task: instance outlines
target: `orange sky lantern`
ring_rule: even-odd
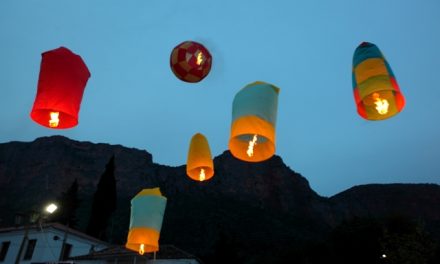
[[[214,166],[208,141],[203,134],[197,133],[192,137],[188,153],[186,171],[188,176],[192,179],[198,181],[203,181],[208,180],[213,177],[214,173]]]
[[[65,47],[61,47],[43,53],[40,69],[37,92],[30,116],[37,123],[43,126],[54,129],[65,129],[75,127],[78,123],[78,115],[85,87],[90,76],[90,72],[81,57],[75,54]]]

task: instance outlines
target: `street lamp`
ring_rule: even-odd
[[[56,204],[52,203],[51,203],[45,207],[45,212],[49,213],[50,214],[54,213],[58,208],[58,206]]]
[[[29,232],[28,222],[34,223],[37,222],[41,225],[41,220],[44,219],[45,213],[48,214],[52,214],[56,211],[58,207],[53,203],[51,203],[46,206],[44,211],[39,213],[37,212],[27,216],[29,220],[27,220],[29,221],[24,223],[25,231],[24,236],[17,255],[15,263],[19,264],[23,250],[24,247],[28,239],[28,230]]]

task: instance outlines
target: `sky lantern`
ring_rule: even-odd
[[[176,77],[183,81],[193,83],[199,82],[207,76],[210,71],[212,62],[212,57],[208,50],[201,44],[193,41],[185,41],[178,45],[174,48],[171,54],[170,61],[171,68]]]
[[[35,122],[43,126],[54,129],[65,129],[75,127],[78,123],[78,115],[83,95],[87,82],[90,77],[90,73],[86,65],[80,56],[75,54],[64,46],[56,49],[42,53],[42,57],[36,98],[30,116]]]
[[[167,199],[167,198],[162,195],[159,188],[154,188],[150,189],[144,189],[135,196],[131,201],[131,214],[129,231],[126,246],[128,249],[139,252],[142,256],[146,252],[155,252],[159,250],[159,240]]]
[[[241,160],[252,162],[258,162],[266,160],[273,156],[275,152],[276,123],[279,88],[270,84],[262,82],[254,82],[241,89],[236,95],[233,101],[232,120],[231,131],[229,143],[229,148],[233,156]]]
[[[363,42],[355,49],[353,60],[353,71],[352,76],[355,102],[357,106],[357,110],[360,116],[369,120],[383,120],[391,117],[399,113],[404,107],[405,101],[390,66],[377,46],[371,43]]]
[[[203,181],[208,180],[213,177],[214,173],[214,167],[210,149],[208,142],[204,135],[197,133],[192,137],[188,153],[186,171],[188,176],[192,179],[198,181]]]

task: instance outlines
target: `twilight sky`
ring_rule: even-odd
[[[224,0],[218,1],[186,0],[133,0],[129,1],[89,0],[64,1],[54,0],[0,0],[0,142],[31,141],[41,136],[62,135],[75,140],[115,144],[147,150],[157,163],[174,166],[185,165],[190,139],[198,131],[207,137],[214,157],[227,149],[234,95],[244,86],[257,80],[272,83],[280,88],[277,127],[277,153],[290,168],[306,177],[315,191],[324,196],[330,196],[355,185],[370,183],[440,183],[440,89],[437,78],[440,70],[440,0],[305,1],[271,0]],[[66,130],[51,130],[35,123],[28,117],[35,97],[42,52],[64,46],[81,55],[92,75],[85,90],[77,127]],[[400,114],[384,121],[367,121],[357,115],[352,91],[351,72],[353,51],[363,40],[375,43],[383,52],[395,74],[407,104]],[[203,43],[213,56],[213,64],[210,74],[200,83],[192,84],[179,81],[170,70],[169,57],[173,47],[186,39]]]

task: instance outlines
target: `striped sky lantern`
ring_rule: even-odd
[[[139,252],[142,256],[146,252],[155,252],[159,250],[159,240],[167,199],[161,193],[159,188],[153,188],[151,189],[144,189],[135,196],[131,201],[131,214],[129,231],[126,246],[128,249]]]
[[[207,76],[210,71],[212,62],[212,57],[208,50],[201,44],[193,41],[185,41],[178,45],[174,48],[171,54],[170,61],[171,68],[176,77],[183,81],[193,83],[199,82]]]
[[[78,115],[83,95],[87,82],[90,77],[90,73],[86,65],[80,56],[75,54],[65,47],[62,47],[42,53],[42,57],[36,97],[30,115],[35,122],[43,126],[54,129],[65,129],[75,127],[78,123]]]
[[[363,42],[355,50],[353,58],[353,67],[352,76],[355,101],[359,115],[364,118],[370,120],[383,120],[391,117],[399,113],[403,108],[405,104],[404,96],[401,92],[394,75],[388,63],[377,46],[371,43]]]
[[[203,134],[197,133],[192,137],[188,153],[186,170],[187,174],[191,179],[199,181],[203,181],[208,180],[213,177],[214,173],[214,166],[208,141]]]
[[[276,128],[275,130],[277,113],[279,88],[270,84],[262,82],[254,82],[241,89],[235,96],[233,103],[231,131],[229,143],[229,149],[233,156],[241,160],[252,162],[259,162],[268,159],[274,155],[275,151]]]

